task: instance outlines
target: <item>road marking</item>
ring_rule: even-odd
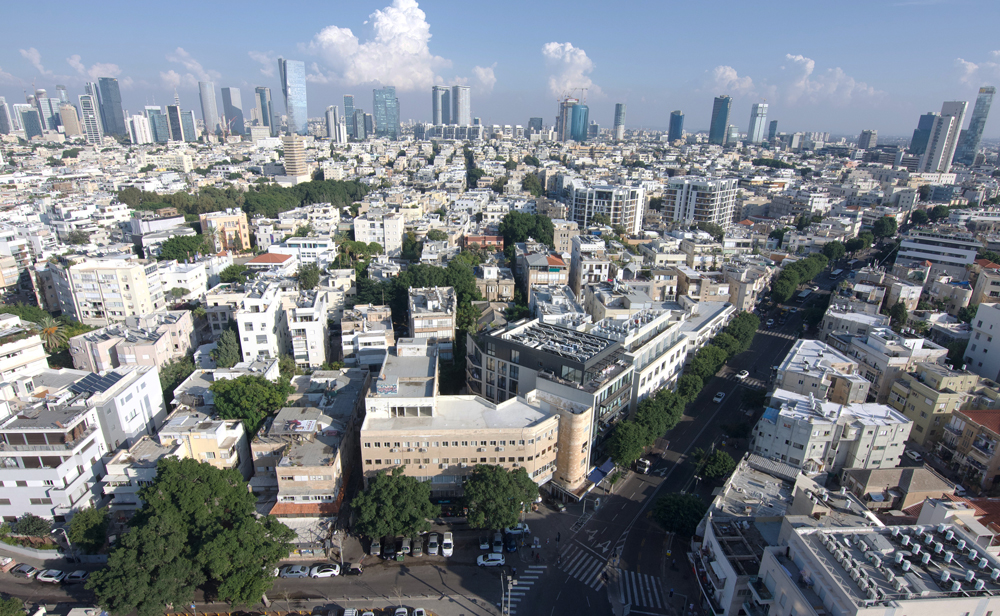
[[[618,516],[620,512],[618,513],[616,513],[614,517],[612,519],[613,522]]]

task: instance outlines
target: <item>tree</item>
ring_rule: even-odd
[[[618,423],[607,443],[607,451],[614,463],[619,467],[628,468],[643,454],[644,448],[650,443],[648,432],[644,426],[629,420],[625,420]]]
[[[888,312],[892,323],[898,327],[904,325],[906,322],[908,314],[905,304],[899,301],[891,307]]]
[[[711,344],[710,343],[697,352],[690,366],[689,373],[698,376],[704,381],[715,375],[727,359],[725,351]]]
[[[895,218],[886,216],[878,219],[873,223],[872,230],[874,237],[883,238],[893,237],[897,231],[897,223]]]
[[[320,270],[317,264],[313,263],[301,264],[297,274],[300,288],[304,290],[310,290],[314,288],[318,285],[320,277]]]
[[[442,230],[436,229],[430,229],[426,234],[426,239],[432,241],[448,241],[448,234]]]
[[[970,324],[975,317],[978,311],[979,305],[968,305],[970,306],[963,307],[959,309],[956,316],[962,322]]]
[[[832,261],[836,261],[840,259],[845,255],[846,251],[844,244],[838,241],[832,241],[826,244],[825,244],[822,251],[825,256]]]
[[[591,217],[591,224],[597,226],[606,226],[610,225],[610,219],[607,214],[603,213],[598,213]]]
[[[538,177],[532,173],[528,173],[523,177],[521,185],[522,189],[536,197],[540,197],[543,195],[544,191],[542,184]]]
[[[272,516],[258,517],[255,510],[256,498],[238,471],[231,469],[222,470],[190,458],[166,457],[158,462],[156,476],[152,483],[140,489],[138,496],[145,503],[129,522],[129,530],[122,535],[109,555],[107,566],[91,575],[86,587],[95,593],[98,605],[115,616],[123,616],[135,610],[139,616],[160,616],[166,604],[187,605],[193,601],[196,588],[203,587],[208,593],[233,606],[248,606],[258,602],[273,583],[272,568],[291,552],[294,532]]]
[[[725,331],[723,331],[712,340],[711,344],[720,348],[726,353],[727,357],[732,357],[743,351],[743,344],[732,335]]]
[[[715,450],[707,459],[702,470],[702,475],[707,478],[711,479],[725,477],[736,468],[736,463],[729,453],[721,450]]]
[[[976,259],[985,259],[993,263],[1000,264],[1000,253],[988,250],[980,250],[977,255]]]
[[[922,225],[927,224],[930,218],[928,214],[925,210],[918,210],[920,209],[912,211],[910,218],[910,222],[917,225]]]
[[[846,251],[852,254],[864,249],[864,242],[859,238],[852,238],[847,241],[844,245]]]
[[[30,513],[25,513],[18,517],[12,525],[13,532],[19,535],[35,537],[48,537],[52,529],[52,524],[49,520],[42,518]]]
[[[234,379],[217,380],[209,387],[214,396],[215,408],[221,418],[242,420],[248,435],[255,435],[268,415],[284,406],[289,395],[294,392],[294,388],[286,381],[275,383],[261,376],[245,375]]]
[[[291,380],[291,378],[301,373],[301,372],[295,362],[294,358],[286,354],[287,355],[281,355],[279,359],[279,370],[280,376],[284,379]]]
[[[702,378],[695,374],[685,374],[678,379],[677,394],[687,402],[691,402],[696,398],[703,388],[704,384]]]
[[[25,611],[23,601],[15,597],[9,597],[5,598],[0,598],[0,616],[26,616],[27,612]]]
[[[404,467],[396,467],[389,471],[382,471],[370,480],[367,490],[360,493],[352,500],[351,504],[356,516],[354,528],[359,534],[375,539],[387,536],[409,536],[429,529],[428,519],[436,517],[440,514],[440,508],[430,502],[430,483],[418,481],[415,477],[404,475]]]
[[[83,245],[89,243],[89,235],[85,232],[78,230],[72,230],[67,235],[67,243],[74,245]]]
[[[234,327],[228,327],[221,335],[216,349],[212,351],[211,356],[218,368],[229,368],[242,360],[242,351],[238,336]]]
[[[207,239],[204,235],[199,234],[192,236],[176,236],[166,240],[161,246],[157,260],[176,260],[180,262],[185,262],[191,259],[195,259],[198,254],[206,254],[213,251]]]
[[[173,399],[173,395],[176,388],[194,372],[195,366],[193,360],[188,356],[165,363],[159,370],[159,377],[164,399],[169,405]]]
[[[471,528],[503,528],[512,526],[519,521],[519,513],[523,507],[535,501],[538,495],[538,486],[528,475],[523,466],[509,470],[497,465],[480,465],[475,467],[464,485],[464,502],[469,511],[467,519]]]
[[[936,206],[928,212],[929,218],[931,222],[936,222],[944,218],[948,218],[950,214],[950,208],[946,206],[942,205]]]
[[[89,507],[76,512],[72,517],[67,535],[70,542],[89,554],[96,554],[103,546],[107,539],[107,534],[109,518],[109,511],[107,507],[99,509]]]
[[[50,351],[52,351],[67,343],[68,339],[65,326],[54,318],[47,315],[36,322],[40,329],[40,336],[46,348]]]
[[[667,531],[676,533],[686,537],[692,536],[696,531],[698,525],[708,509],[707,505],[696,494],[671,493],[663,496],[656,500],[653,510],[654,519]]]
[[[721,242],[725,235],[725,230],[720,225],[709,222],[699,222],[697,228],[710,234],[716,241]]]
[[[191,292],[187,288],[179,287],[174,287],[167,293],[176,300],[178,300]]]
[[[227,267],[220,272],[220,281],[223,283],[245,283],[248,279],[252,277],[253,273],[249,271],[247,267],[241,264],[234,264]]]

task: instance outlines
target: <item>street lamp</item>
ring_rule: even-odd
[[[51,530],[50,534],[54,535],[57,533],[61,532],[66,543],[70,551],[70,554],[74,562],[77,562],[77,558],[72,544],[67,535],[65,528],[61,527],[58,527]]]

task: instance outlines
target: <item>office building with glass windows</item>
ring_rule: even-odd
[[[304,136],[308,133],[306,78],[305,65],[303,61],[286,60],[278,57],[279,75],[282,91],[285,101],[288,132]],[[272,129],[272,134],[276,133],[276,129]]]
[[[729,123],[729,117],[732,101],[731,97],[725,95],[714,98],[714,102],[709,134],[709,143],[715,145],[725,145],[727,140],[727,134]]]
[[[222,91],[223,106],[226,124],[227,124],[227,133],[238,135],[243,135],[245,132],[245,126],[241,95],[239,88],[229,87],[224,87]]]
[[[993,98],[997,88],[990,86],[980,88],[970,121],[969,128],[961,131],[953,162],[970,166],[974,164]]]
[[[748,137],[751,142],[756,144],[761,143],[764,139],[764,133],[767,122],[766,118],[768,107],[767,103],[754,103],[751,108],[750,123],[748,131]]]
[[[683,138],[684,114],[681,110],[675,110],[670,115],[668,137],[669,142],[673,142]]]
[[[123,137],[128,137],[128,132],[125,120],[118,80],[110,77],[100,77],[98,81],[100,96],[100,106],[103,130],[105,134]]]
[[[213,82],[199,82],[199,90],[201,106],[206,133],[214,134],[218,130],[219,124],[218,109]]]
[[[380,89],[373,90],[373,111],[375,136],[395,140],[399,138],[400,131],[399,120],[399,104],[394,86],[386,86]]]
[[[452,87],[451,96],[451,105],[452,109],[451,118],[451,123],[460,126],[472,126],[470,86],[458,85]]]

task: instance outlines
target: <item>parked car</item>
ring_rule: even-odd
[[[504,548],[504,542],[502,533],[496,532],[493,537],[492,546],[492,553],[502,553]]]
[[[407,608],[403,607],[396,607],[393,613],[393,616],[409,616],[409,612]]]
[[[411,556],[418,557],[423,555],[423,538],[419,535],[412,538],[412,546],[410,554]]]
[[[774,325],[774,319],[768,319],[766,322],[766,327],[768,328],[772,328]]]
[[[713,398],[713,402],[715,403],[719,403],[723,400],[725,396],[725,392],[718,392]]]
[[[427,611],[423,608],[415,608],[412,613],[412,616],[427,616]]]
[[[909,450],[904,453],[907,457],[916,462],[919,462],[923,460],[922,454],[911,450]]]
[[[333,563],[327,563],[314,566],[310,571],[309,577],[314,578],[326,578],[335,577],[340,574],[340,566]]]
[[[288,565],[281,568],[279,572],[279,577],[284,578],[305,578],[309,576],[310,571],[309,567],[302,565]]]
[[[443,536],[443,540],[441,546],[441,552],[442,556],[449,557],[453,555],[454,548],[453,537],[453,532],[445,532]]]
[[[439,549],[439,535],[436,533],[431,533],[428,535],[427,554],[434,556],[438,555]]]
[[[409,537],[403,537],[399,539],[397,546],[397,553],[406,555],[411,553],[411,541]]]
[[[343,575],[348,576],[360,576],[363,572],[363,568],[361,563],[347,563],[344,568]]]
[[[52,569],[48,569],[38,572],[35,579],[40,582],[58,584],[66,577],[66,573],[60,570]]]
[[[396,552],[396,543],[395,538],[387,537],[384,542],[383,547],[382,553],[385,560],[391,560],[395,558]]]
[[[40,570],[27,564],[22,563],[11,569],[10,573],[16,577],[31,579],[35,577]]]
[[[746,379],[749,375],[749,372],[746,370],[741,370],[736,374],[736,378],[740,380]]]
[[[477,558],[477,565],[481,567],[486,567],[505,566],[505,559],[503,554],[493,553],[482,555]]]
[[[377,557],[381,555],[381,544],[380,540],[372,539],[370,545],[370,549],[369,551],[370,555]]]
[[[82,583],[86,582],[89,577],[89,572],[84,570],[77,570],[68,574],[63,580],[63,584],[71,584]]]
[[[479,537],[479,549],[484,550],[491,550],[491,544],[488,536],[484,535]]]
[[[504,529],[504,532],[508,534],[513,535],[530,534],[530,528],[527,523],[522,522],[510,527]]]
[[[514,535],[509,535],[509,534],[505,536],[506,541],[505,541],[507,552],[517,552],[517,540]]]

